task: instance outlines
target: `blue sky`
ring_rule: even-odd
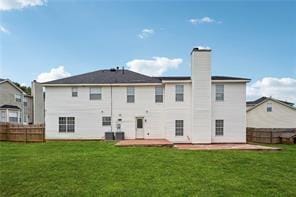
[[[254,90],[250,90],[256,96],[271,94],[285,99],[296,100],[296,87],[296,1],[250,2],[237,1],[233,2],[170,2],[165,1],[145,2],[104,2],[91,0],[87,1],[72,1],[64,0],[60,1],[26,0],[28,4],[17,5],[13,0],[0,0],[0,51],[0,77],[14,80],[28,85],[42,73],[49,73],[52,68],[65,67],[57,71],[65,72],[73,75],[118,65],[127,67],[127,62],[130,62],[141,71],[142,66],[149,70],[149,64],[152,64],[151,68],[162,69],[159,73],[163,75],[190,75],[190,53],[193,46],[208,46],[212,48],[212,75],[241,76],[251,78]],[[277,86],[282,87],[276,92],[262,90],[265,83],[269,83],[268,88]],[[289,85],[289,90],[281,91]],[[152,57],[163,57],[157,59]]]

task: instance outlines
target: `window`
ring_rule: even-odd
[[[9,122],[12,122],[17,123],[18,121],[18,112],[9,112],[8,116],[9,114]]]
[[[0,122],[6,122],[6,111],[1,111],[1,117]]]
[[[74,132],[75,130],[75,117],[59,117],[59,132]]]
[[[127,87],[127,103],[134,103],[135,101],[135,88],[133,87]]]
[[[90,88],[90,100],[101,100],[101,88]]]
[[[28,98],[24,97],[24,106],[27,107],[28,103],[27,99]]]
[[[161,86],[156,86],[155,89],[155,102],[158,103],[162,103],[163,101],[163,87]]]
[[[216,85],[216,101],[224,101],[224,85]]]
[[[78,88],[76,87],[72,87],[72,97],[77,97],[78,95]]]
[[[137,129],[142,129],[143,127],[143,118],[138,118],[137,121]]]
[[[16,94],[15,93],[15,98],[16,102],[21,102],[22,101],[21,96],[22,95]]]
[[[216,136],[223,136],[224,132],[224,120],[216,120],[215,130],[216,134]]]
[[[184,121],[182,120],[175,120],[175,136],[183,136]]]
[[[267,112],[272,112],[272,103],[267,103]]]
[[[102,117],[102,126],[110,126],[111,124],[111,117],[109,116],[104,116],[106,117]]]
[[[181,102],[184,101],[184,85],[176,85],[175,90],[176,94],[175,99],[177,102]]]

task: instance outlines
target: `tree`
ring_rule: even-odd
[[[13,82],[16,86],[23,90],[26,94],[31,95],[31,87],[27,86],[23,86],[16,82]]]

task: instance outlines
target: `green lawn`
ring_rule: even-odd
[[[275,152],[241,151],[187,151],[170,148],[124,148],[114,147],[113,143],[107,142],[52,142],[28,144],[0,142],[1,163],[0,176],[0,196],[37,196],[41,195],[54,196],[58,194],[62,196],[87,196],[106,195],[113,196],[117,195],[124,196],[186,196],[191,195],[208,196],[295,196],[296,190],[296,145],[280,145],[284,150]]]

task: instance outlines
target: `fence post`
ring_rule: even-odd
[[[25,128],[25,141],[27,144],[27,128]]]

